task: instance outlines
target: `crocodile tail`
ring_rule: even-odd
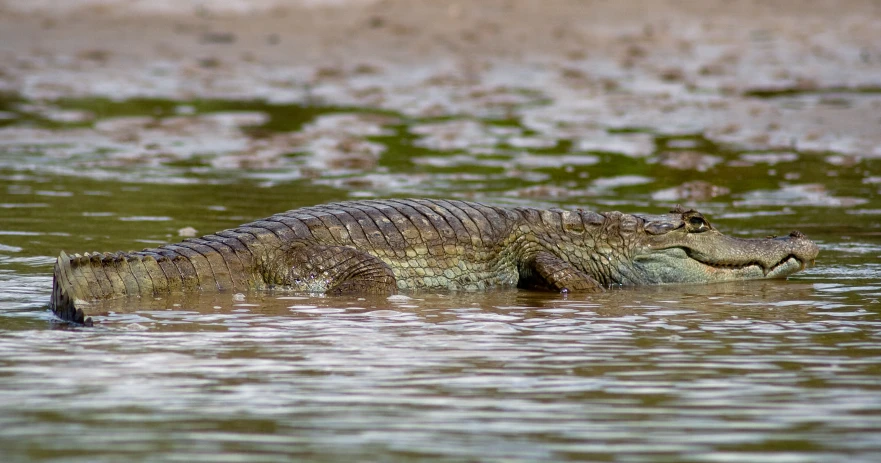
[[[215,255],[203,248],[204,254],[190,248],[196,244],[184,243],[177,245],[170,245],[162,249],[148,249],[138,252],[68,254],[61,252],[55,263],[50,309],[62,320],[85,323],[83,310],[92,302],[134,296],[148,297],[183,290],[199,290],[201,285],[220,288],[212,264],[219,274],[223,269],[225,255]],[[226,284],[223,289],[247,289],[247,282],[237,277],[236,285]]]
[[[81,291],[77,287],[73,269],[71,263],[71,259],[67,254],[62,251],[56,261],[54,269],[52,295],[50,301],[50,307],[56,316],[66,321],[81,323],[86,323],[82,309],[77,307],[83,300]]]
[[[134,295],[152,295],[155,288],[144,270],[145,266],[141,263],[147,260],[152,261],[151,270],[157,262],[152,258],[148,259],[131,253],[90,253],[69,255],[62,251],[56,261],[53,278],[53,290],[50,302],[50,307],[56,315],[63,320],[80,323],[86,323],[83,310],[90,302]],[[142,272],[141,278],[135,278],[134,266]]]

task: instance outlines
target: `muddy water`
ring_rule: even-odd
[[[434,458],[453,461],[876,461],[881,455],[881,206],[881,164],[875,159],[837,153],[763,150],[714,143],[697,134],[660,134],[641,126],[607,131],[589,138],[529,125],[518,119],[468,118],[423,119],[362,109],[268,105],[256,102],[130,100],[72,100],[36,103],[7,96],[0,104],[0,409],[0,448],[6,461],[288,461],[292,459],[400,461]],[[700,208],[723,231],[740,236],[783,234],[797,228],[821,243],[818,265],[787,280],[723,285],[621,289],[587,297],[520,291],[412,294],[389,298],[325,297],[267,293],[202,295],[155,300],[130,300],[96,307],[94,329],[58,325],[47,309],[52,261],[59,251],[136,249],[179,239],[192,229],[205,234],[287,209],[348,198],[429,195],[498,203],[658,212],[679,202]],[[876,97],[844,94],[839,99]]]

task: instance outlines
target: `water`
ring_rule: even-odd
[[[266,105],[258,102],[59,101],[37,110],[9,98],[0,109],[12,114],[0,129],[0,443],[4,461],[422,461],[547,461],[868,462],[881,460],[881,204],[877,192],[881,167],[876,160],[787,150],[765,151],[714,143],[697,134],[663,135],[639,128],[607,132],[608,150],[585,146],[563,134],[537,131],[508,119],[421,119],[361,109]],[[53,260],[59,251],[135,249],[178,240],[188,226],[204,234],[296,207],[350,198],[423,195],[478,199],[496,203],[658,212],[678,202],[697,206],[721,230],[739,236],[781,235],[798,228],[822,245],[817,265],[785,281],[621,289],[587,297],[515,290],[480,293],[418,293],[388,298],[301,296],[280,293],[202,294],[155,300],[126,300],[96,307],[94,329],[57,324],[47,309]],[[62,124],[43,117],[47,112],[69,114]],[[79,120],[70,111],[88,113]]]
[[[9,328],[2,338],[3,449],[27,460],[119,461],[136,460],[279,461],[305,457],[333,461],[360,459],[401,460],[428,458],[522,461],[575,459],[635,461],[871,461],[877,455],[881,410],[878,316],[868,310],[879,304],[859,294],[877,289],[848,289],[834,284],[760,282],[713,287],[662,288],[611,292],[598,297],[562,299],[555,295],[515,292],[474,295],[438,295],[388,300],[253,295],[236,302],[229,296],[145,308],[134,313],[109,312],[95,329],[47,329],[48,325]]]

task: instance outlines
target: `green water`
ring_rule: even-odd
[[[367,109],[268,104],[254,101],[70,100],[37,103],[6,95],[0,102],[0,167],[0,445],[5,461],[288,461],[292,460],[445,461],[876,461],[881,455],[881,301],[881,164],[878,160],[785,150],[760,152],[713,143],[699,134],[661,134],[639,127],[612,130],[611,135],[649,140],[655,148],[644,157],[611,150],[581,150],[572,138],[545,139],[516,119],[418,119]],[[715,227],[737,236],[784,235],[796,228],[821,244],[817,265],[785,281],[617,290],[593,296],[569,296],[516,290],[485,293],[421,294],[410,298],[304,297],[268,293],[196,295],[102,307],[93,330],[56,324],[47,308],[53,261],[58,252],[129,250],[180,240],[180,230],[190,226],[202,235],[296,207],[352,198],[415,196],[475,199],[490,203],[661,212],[680,202],[706,213]]]

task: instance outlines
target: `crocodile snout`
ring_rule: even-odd
[[[797,259],[806,264],[813,264],[819,252],[819,248],[817,244],[812,241],[802,232],[795,230],[793,230],[786,239],[790,242],[791,252]]]

